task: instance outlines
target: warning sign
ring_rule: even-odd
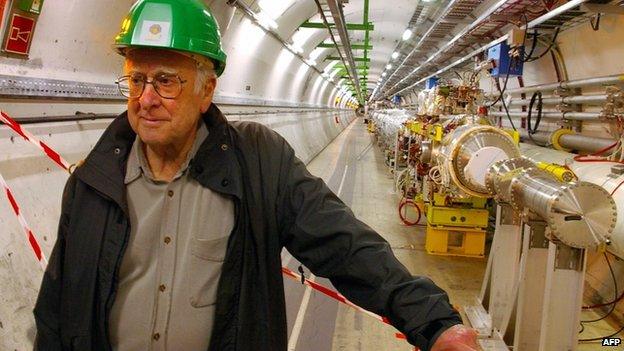
[[[0,31],[1,31],[3,20],[4,13],[7,1],[8,0],[0,0]]]
[[[35,24],[35,19],[17,14],[13,13],[8,26],[7,27],[7,32],[5,38],[5,44],[4,51],[16,54],[27,55],[29,51]]]

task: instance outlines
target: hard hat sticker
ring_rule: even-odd
[[[138,42],[133,44],[141,45],[160,46],[169,46],[171,39],[171,35],[170,31],[171,23],[162,21],[143,21],[139,38]]]

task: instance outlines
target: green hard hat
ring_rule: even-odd
[[[132,7],[122,23],[120,33],[116,36],[114,46],[120,54],[125,55],[125,49],[131,47],[166,48],[204,56],[214,61],[217,77],[222,74],[226,65],[226,55],[221,48],[220,35],[218,24],[208,8],[201,0],[139,0]]]

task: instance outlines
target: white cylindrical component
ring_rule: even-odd
[[[604,189],[594,184],[586,182],[568,183],[560,182],[549,173],[537,168],[523,170],[511,180],[511,203],[514,208],[528,208],[548,223],[551,234],[568,246],[579,248],[591,248],[603,243],[610,237],[616,225],[617,213],[615,202]]]
[[[520,156],[519,149],[509,134],[502,130],[488,125],[468,124],[457,128],[445,136],[440,145],[434,152],[435,163],[443,167],[450,177],[454,184],[467,194],[480,197],[491,197],[487,190],[484,177],[479,175],[480,172],[486,172],[493,163],[502,159],[516,158]],[[475,167],[483,167],[482,171],[477,171]],[[470,175],[465,174],[467,170],[471,172]],[[487,147],[485,151],[479,151]]]
[[[492,146],[485,146],[474,153],[473,157],[471,157],[464,169],[464,173],[468,181],[481,187],[486,187],[486,175],[489,168],[495,163],[499,161],[508,159],[508,157],[504,150],[498,147]]]
[[[564,152],[527,144],[521,144],[521,150],[523,155],[536,162],[540,161],[545,162],[553,162],[561,164],[566,164],[577,176],[579,180],[595,184],[603,188],[609,193],[616,204],[618,214],[616,224],[607,249],[614,254],[621,258],[624,258],[624,185],[618,186],[624,182],[624,174],[616,174],[611,170],[617,163],[593,162],[578,162],[573,160],[574,154]]]

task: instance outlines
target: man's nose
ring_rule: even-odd
[[[161,98],[154,88],[153,84],[146,84],[143,92],[139,100],[142,109],[148,109],[154,106],[159,106],[161,102]]]

